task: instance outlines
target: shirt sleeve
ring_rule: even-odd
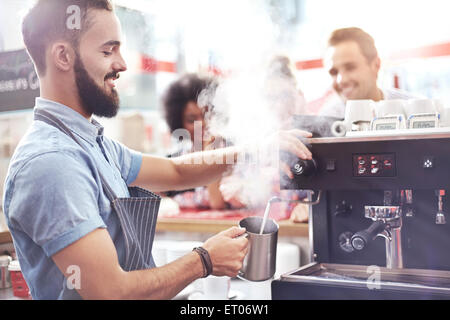
[[[138,175],[141,168],[143,156],[141,152],[130,149],[121,143],[107,138],[105,138],[105,143],[107,147],[111,152],[114,159],[118,164],[120,172],[122,177],[126,182],[127,185],[129,185],[135,181]]]
[[[100,190],[88,163],[71,155],[60,152],[50,152],[38,156],[27,162],[15,177],[11,200],[9,208],[9,216],[12,226],[27,234],[36,244],[42,247],[45,253],[49,257],[98,228],[107,228],[100,215],[98,200]]]

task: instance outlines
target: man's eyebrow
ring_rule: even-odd
[[[107,42],[102,45],[101,46],[101,47],[110,46],[120,46],[121,44],[121,42],[116,40],[111,40]]]

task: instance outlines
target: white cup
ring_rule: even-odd
[[[410,117],[415,115],[422,114],[427,114],[436,113],[437,109],[433,101],[434,100],[426,99],[411,99],[406,102],[405,107],[405,111],[408,121]]]
[[[440,112],[440,127],[450,127],[450,107],[444,107]]]
[[[374,101],[370,100],[348,100],[346,104],[345,115],[345,122],[352,124],[360,122],[368,122],[370,123],[373,119],[375,115],[374,108]]]
[[[221,277],[213,276],[211,275],[204,279],[203,280],[204,298],[207,300],[227,300],[229,295],[230,285],[230,278],[225,276]]]
[[[436,108],[437,112],[439,112],[439,114],[442,114],[445,108],[446,108],[445,105],[444,101],[439,99],[434,99],[433,102]]]
[[[450,106],[446,104],[443,100],[439,99],[434,99],[433,101],[437,111],[438,112],[440,116],[439,125],[441,127],[450,127]]]
[[[376,103],[375,104],[375,113],[377,117],[381,117],[402,115],[405,116],[404,105],[405,107],[405,100],[394,99],[392,100],[382,100]]]

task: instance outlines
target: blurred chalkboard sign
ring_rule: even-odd
[[[35,103],[35,98],[39,96],[40,92],[39,87],[39,80],[35,71],[34,66],[28,54],[25,49],[14,51],[0,52],[0,112],[5,111],[29,109],[34,107]]]

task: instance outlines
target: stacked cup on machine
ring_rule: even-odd
[[[383,100],[376,102],[369,100],[350,100],[346,102],[345,116],[345,120],[335,122],[332,127],[332,132],[334,136],[345,136],[348,132],[363,131],[397,130],[402,129],[421,129],[445,127],[450,127],[450,107],[445,107],[445,105],[441,100],[433,99],[418,99],[402,100],[394,99],[392,100]]]

